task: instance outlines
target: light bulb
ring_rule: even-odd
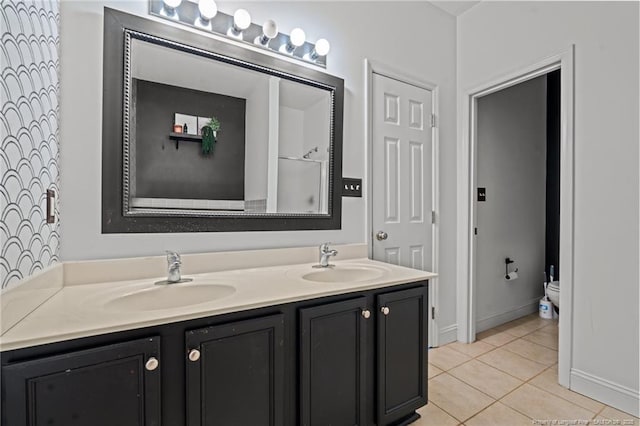
[[[293,46],[298,47],[302,46],[305,42],[306,35],[305,34],[303,30],[299,28],[296,28],[292,30],[290,37],[290,41]]]
[[[323,38],[318,40],[315,45],[315,52],[316,52],[318,56],[325,56],[329,53],[330,49],[330,44],[327,40]]]
[[[160,14],[169,18],[174,19],[179,19],[178,13],[176,9],[180,5],[182,0],[163,0],[163,6],[160,12]]]
[[[280,52],[288,54],[293,55],[296,48],[302,46],[305,42],[305,38],[306,38],[305,34],[303,30],[299,28],[294,28],[291,33],[287,42],[280,47]]]
[[[276,37],[278,33],[278,28],[276,23],[272,20],[268,20],[263,24],[262,28],[264,36],[269,37],[267,38],[272,39]]]
[[[198,5],[198,9],[202,19],[207,20],[207,21],[211,19],[217,15],[218,9],[216,4],[214,0],[199,0]]]
[[[276,23],[272,20],[266,20],[262,27],[262,35],[257,37],[254,42],[264,47],[268,46],[270,40],[274,38],[278,35],[278,28]]]
[[[247,29],[251,23],[251,19],[250,15],[248,11],[244,9],[238,9],[234,14],[234,26],[236,27],[236,31],[241,31]]]
[[[182,1],[183,0],[163,0],[164,5],[169,8],[174,9],[180,5]]]

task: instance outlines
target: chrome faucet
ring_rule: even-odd
[[[179,254],[175,252],[167,251],[168,275],[167,281],[170,283],[178,283],[181,279],[181,273],[180,268],[182,263],[181,258]]]
[[[157,282],[154,284],[172,284],[188,282],[193,280],[190,278],[182,278],[180,269],[182,264],[180,255],[178,253],[170,251],[166,251],[168,267],[168,275],[166,280]]]
[[[334,249],[333,250],[329,248],[329,243],[322,243],[319,248],[319,263],[318,267],[325,268],[335,266],[329,264],[329,258],[338,254],[338,251]]]

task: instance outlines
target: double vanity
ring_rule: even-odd
[[[164,267],[164,257],[58,264],[59,288],[29,290],[29,282],[20,287],[30,300],[22,301],[16,295],[11,302],[14,317],[18,305],[33,303],[33,295],[50,293],[50,297],[16,321],[0,338],[2,354],[2,425],[166,425],[379,425],[406,424],[418,418],[414,411],[427,402],[427,281],[436,275],[366,259],[366,245],[337,246],[339,254],[329,267],[318,267],[317,248],[284,249],[184,255],[182,277],[193,281],[158,286]]]

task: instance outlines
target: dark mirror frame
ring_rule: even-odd
[[[341,229],[341,201],[344,80],[334,76],[300,65],[158,22],[104,7],[103,94],[102,148],[102,233],[150,233],[310,230]],[[207,216],[165,216],[161,214],[149,216],[130,216],[124,214],[124,157],[123,153],[124,139],[124,105],[125,33],[126,29],[162,39],[168,40],[216,54],[222,61],[226,56],[232,63],[238,60],[277,74],[286,74],[309,84],[317,82],[320,86],[331,86],[334,100],[332,146],[330,157],[328,214],[258,214]]]

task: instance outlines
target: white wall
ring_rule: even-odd
[[[303,157],[303,146],[302,141],[304,137],[304,111],[287,107],[281,105],[279,109],[279,156]]]
[[[575,43],[575,199],[574,300],[572,368],[571,386],[583,393],[638,414],[639,364],[639,237],[638,96],[639,6],[637,2],[481,2],[458,19],[458,74],[460,93],[532,64],[543,58],[568,50],[571,44]],[[576,380],[577,374],[587,379]]]
[[[345,79],[344,150],[343,172],[344,176],[365,177],[364,106],[364,59],[369,58],[436,83],[440,88],[440,119],[441,209],[440,301],[441,305],[439,323],[441,327],[455,326],[455,205],[456,201],[455,140],[455,67],[456,63],[455,18],[425,2],[219,2],[222,12],[231,13],[241,5],[251,12],[254,23],[274,18],[283,32],[288,33],[296,26],[303,27],[310,41],[326,36],[332,44],[327,71]],[[64,260],[108,258],[157,254],[168,248],[183,252],[214,251],[253,248],[314,245],[324,241],[336,243],[368,241],[365,198],[343,198],[342,230],[326,231],[158,234],[101,235],[101,210],[101,186],[102,55],[103,9],[106,5],[135,14],[147,15],[147,1],[127,2],[63,1],[61,6],[62,152],[62,185],[66,188],[62,204],[62,240],[61,255]]]
[[[486,188],[487,201],[476,204],[478,234],[476,238],[477,249],[476,264],[476,332],[482,331],[537,309],[537,303],[542,294],[543,273],[545,265],[546,123],[546,75],[477,99],[477,186]],[[505,279],[505,257],[515,260],[509,267],[511,272],[518,267],[519,279],[510,282]]]
[[[269,128],[271,119],[269,108],[269,81],[264,84],[258,84],[248,97],[246,102],[245,149],[245,200],[258,200],[267,198],[267,182],[268,164],[267,160],[269,147],[267,143],[269,136]]]

